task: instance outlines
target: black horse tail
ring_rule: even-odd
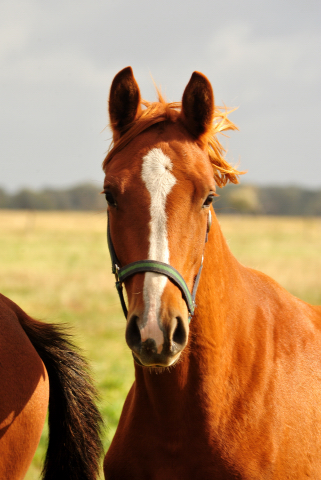
[[[49,439],[46,457],[42,473],[43,480],[95,480],[99,473],[99,461],[102,451],[102,444],[100,438],[101,429],[103,424],[102,418],[96,406],[97,393],[90,376],[88,364],[71,342],[65,327],[60,325],[43,323],[32,319],[24,313],[24,315],[18,315],[21,325],[44,364],[48,372],[50,389],[49,404]]]

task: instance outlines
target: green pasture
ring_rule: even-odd
[[[106,241],[106,213],[14,211],[0,210],[0,291],[17,303],[33,317],[50,322],[64,322],[70,325],[75,335],[75,341],[83,350],[90,362],[101,397],[100,408],[105,420],[104,445],[106,450],[115,431],[125,397],[133,380],[133,369],[131,355],[125,343],[124,334],[125,323],[114,287]],[[241,263],[263,271],[274,278],[295,295],[311,303],[321,304],[321,218],[299,218],[244,216],[219,216],[220,223],[232,251]],[[38,480],[46,442],[45,430],[26,480]]]

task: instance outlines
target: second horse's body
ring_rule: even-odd
[[[85,361],[76,350],[62,326],[40,322],[31,318],[12,301],[0,294],[0,476],[1,480],[23,480],[36,450],[46,418],[49,405],[49,443],[43,473],[43,480],[95,480],[98,476],[101,448],[100,434],[101,418],[95,404],[96,393],[88,373],[88,367]]]

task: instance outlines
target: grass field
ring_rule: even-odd
[[[91,363],[101,397],[100,407],[106,423],[103,446],[107,449],[115,431],[125,396],[133,380],[133,371],[131,355],[124,339],[125,322],[115,292],[106,242],[106,213],[0,211],[0,291],[17,303],[33,317],[52,322],[68,322],[73,328],[76,343],[81,346]],[[274,278],[295,295],[311,303],[321,304],[321,218],[287,218],[219,216],[220,223],[232,251],[242,263],[263,271]],[[38,480],[46,441],[45,430],[26,480]]]

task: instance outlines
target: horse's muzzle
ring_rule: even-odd
[[[175,364],[178,359],[181,352],[186,345],[188,336],[188,327],[185,326],[183,320],[179,316],[172,319],[166,326],[161,327],[162,336],[160,338],[159,331],[156,338],[150,336],[142,338],[142,333],[143,329],[139,327],[139,317],[136,315],[132,315],[128,322],[126,330],[126,341],[129,347],[133,351],[133,355],[137,363],[142,366],[153,366],[166,367]]]

